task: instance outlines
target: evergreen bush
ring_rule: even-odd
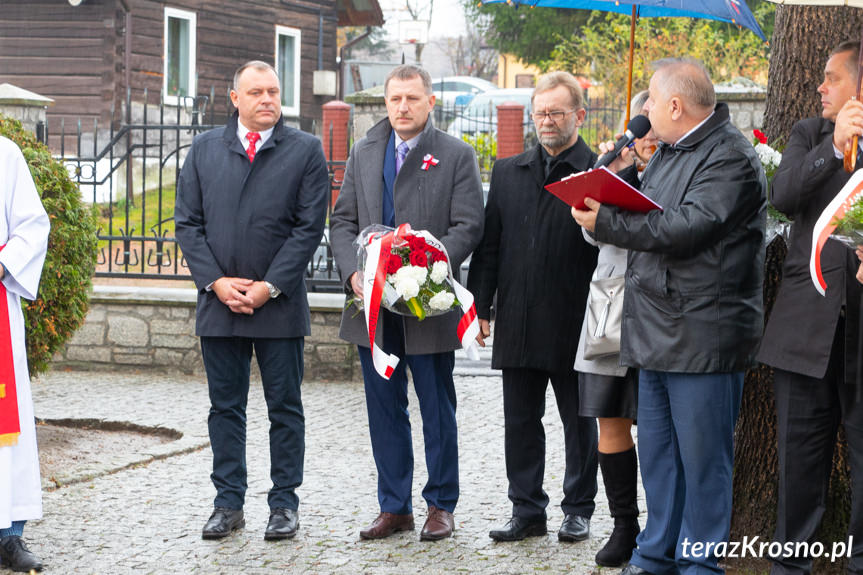
[[[38,142],[32,133],[24,129],[19,121],[0,115],[0,134],[13,141],[19,146],[28,164],[44,207],[51,221],[48,249],[36,300],[23,303],[26,324],[28,361],[31,375],[46,372],[53,356],[83,323],[89,306],[89,291],[97,257],[97,214],[93,207],[83,202],[77,185],[70,177],[65,166],[59,161],[54,159],[46,146]]]

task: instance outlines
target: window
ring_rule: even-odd
[[[284,115],[298,117],[300,113],[300,30],[281,26],[276,26],[276,67],[281,83],[282,111]]]
[[[164,44],[164,56],[163,85],[164,99],[167,104],[179,105],[184,97],[196,95],[196,17],[195,13],[165,7]]]

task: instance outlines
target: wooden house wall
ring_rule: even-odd
[[[58,133],[61,118],[66,120],[67,130],[73,130],[79,118],[84,130],[92,129],[94,119],[103,124],[109,121],[111,103],[114,97],[116,73],[116,49],[118,36],[122,40],[122,16],[118,23],[114,8],[116,0],[91,0],[77,7],[55,0],[1,0],[0,5],[0,83],[6,82],[54,99],[56,104],[48,108],[49,126],[53,133]]]
[[[168,3],[145,0],[127,0],[133,15],[133,55],[131,64],[133,92],[148,88],[150,103],[157,103],[162,90],[164,10],[166,6],[196,13],[196,65],[198,94],[208,95],[214,91],[216,112],[226,111],[229,101],[228,94],[234,70],[247,60],[258,59],[274,64],[276,24],[301,29],[301,72],[300,117],[320,119],[320,106],[329,99],[313,96],[313,72],[317,69],[319,8],[324,17],[323,36],[323,70],[336,70],[336,29],[337,17],[335,0],[323,0],[319,2],[291,3],[276,0],[252,2],[237,2],[233,0],[178,0]]]
[[[112,105],[117,107],[118,117],[125,94],[125,16],[120,0],[88,0],[74,8],[64,0],[0,0],[0,83],[7,82],[54,99],[57,103],[48,110],[49,128],[56,135],[60,118],[66,118],[67,131],[81,118],[84,131],[91,129],[95,118],[104,126],[110,119]],[[197,93],[209,95],[211,88],[215,90],[217,111],[226,111],[231,78],[235,69],[246,60],[258,59],[274,63],[276,25],[301,29],[301,71],[300,114],[302,118],[321,118],[320,106],[330,99],[313,96],[313,73],[318,67],[319,14],[323,15],[323,49],[322,70],[336,70],[337,0],[261,0],[253,2],[237,2],[233,0],[178,0],[167,2],[148,0],[124,0],[133,15],[132,30],[131,81],[133,100],[140,102],[147,87],[149,104],[158,104],[162,90],[164,10],[166,6],[196,13]]]

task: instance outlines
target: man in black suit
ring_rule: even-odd
[[[243,507],[247,481],[245,449],[247,400],[252,349],[259,364],[270,421],[271,488],[268,499],[271,512],[265,535],[267,540],[293,538],[298,526],[298,500],[295,490],[302,482],[304,449],[304,420],[300,390],[303,371],[303,337],[310,334],[310,319],[303,272],[323,235],[329,192],[327,166],[319,139],[285,126],[281,121],[280,82],[272,65],[254,60],[237,69],[230,98],[237,111],[224,126],[196,137],[180,174],[175,212],[176,234],[198,290],[196,332],[200,337],[211,402],[208,422],[213,454],[212,480],[217,491],[213,513],[202,530],[203,539],[217,539],[244,525]]]
[[[533,117],[540,143],[523,154],[497,161],[492,172],[483,239],[473,255],[467,285],[474,295],[482,337],[489,337],[490,308],[497,293],[495,335],[491,367],[502,370],[506,468],[513,514],[506,526],[489,532],[492,540],[512,541],[546,534],[548,497],[542,486],[545,458],[545,434],[542,421],[547,387],[551,381],[564,430],[566,460],[561,507],[565,515],[557,537],[569,542],[587,539],[597,491],[597,430],[595,418],[579,417],[579,386],[574,364],[590,280],[597,261],[597,249],[586,242],[579,227],[571,219],[569,206],[545,190],[543,186],[592,167],[597,158],[577,132],[586,115],[580,85],[570,73],[554,72],[539,79],[533,95]]]
[[[812,541],[824,512],[833,452],[839,422],[844,425],[851,457],[852,491],[850,534],[855,538],[848,573],[863,573],[863,426],[863,405],[857,395],[857,358],[861,288],[855,277],[858,262],[853,251],[837,241],[827,241],[821,255],[821,266],[827,285],[826,296],[819,295],[810,278],[809,266],[813,227],[820,214],[851,176],[843,170],[843,149],[852,135],[863,135],[863,104],[853,98],[856,93],[858,42],[844,42],[834,49],[825,67],[824,81],[818,88],[822,105],[821,117],[802,120],[794,126],[772,186],[771,203],[794,220],[780,287],[757,359],[774,367],[779,463],[777,522],[774,538],[778,543]],[[810,573],[811,557],[773,557],[772,574]]]

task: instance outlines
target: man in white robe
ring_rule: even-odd
[[[34,417],[25,345],[25,325],[20,298],[35,299],[46,251],[50,224],[24,157],[16,144],[0,136],[0,247],[0,281],[5,289],[5,302],[8,306],[9,325],[0,325],[0,339],[10,337],[14,369],[14,392],[17,398],[20,435],[5,434],[5,441],[0,442],[0,564],[15,571],[24,572],[43,569],[40,560],[26,548],[22,539],[24,523],[30,519],[39,519],[42,515],[41,486]],[[8,396],[13,382],[0,382],[7,387],[2,395]]]

